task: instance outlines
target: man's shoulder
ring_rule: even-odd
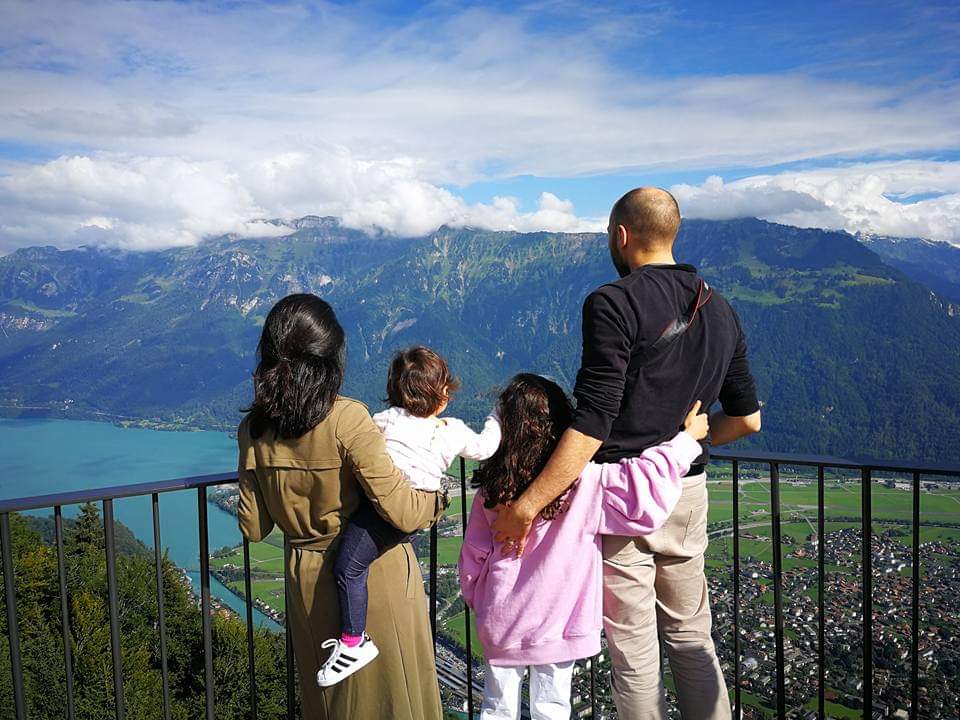
[[[645,288],[657,285],[662,282],[662,278],[658,271],[663,270],[672,273],[676,273],[677,278],[685,278],[687,283],[698,277],[696,268],[691,265],[681,263],[674,265],[645,265],[622,277],[611,280],[598,287],[592,294],[598,294],[613,297],[640,292]]]
[[[624,284],[625,277],[619,279],[610,281],[601,285],[589,293],[585,299],[585,305],[589,306],[599,302],[607,301],[605,302],[612,305],[619,305],[629,293],[628,286]]]
[[[709,285],[712,295],[709,304],[713,306],[712,310],[721,315],[739,321],[737,313],[728,299],[725,295],[712,285]]]

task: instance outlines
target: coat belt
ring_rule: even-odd
[[[316,552],[326,552],[341,533],[337,532],[318,537],[310,538],[289,538],[288,542],[291,548]]]

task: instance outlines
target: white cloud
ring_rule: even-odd
[[[426,12],[397,26],[379,27],[363,9],[331,5],[236,4],[214,8],[203,4],[90,2],[67,6],[53,0],[7,3],[0,35],[1,134],[33,145],[64,144],[140,155],[247,161],[321,142],[347,146],[359,159],[417,158],[428,182],[460,184],[493,175],[567,176],[626,168],[694,168],[775,164],[816,157],[934,150],[960,145],[960,91],[954,83],[871,84],[786,73],[662,77],[611,62],[595,38],[608,37],[612,28],[659,28],[663,22],[653,10],[637,22],[622,10],[584,12],[578,31],[534,29],[541,10],[516,7],[505,13],[479,8]]]
[[[447,190],[423,180],[418,173],[418,163],[402,158],[381,162],[356,160],[345,148],[319,146],[306,151],[286,153],[235,168],[219,161],[189,161],[181,158],[110,155],[62,157],[43,165],[20,168],[0,180],[0,251],[28,244],[76,245],[83,243],[105,244],[140,250],[195,244],[205,237],[224,233],[267,236],[286,232],[262,220],[317,214],[338,216],[349,227],[404,236],[425,234],[444,224],[492,229],[581,231],[601,229],[603,221],[579,219],[571,203],[544,192],[535,211],[523,212],[514,198],[496,198],[492,204],[469,204]]]
[[[702,185],[677,185],[671,189],[677,198],[686,217],[718,219],[751,216],[802,227],[815,227],[907,237],[921,237],[951,242],[960,245],[960,162],[902,161],[873,163],[748,177],[727,184],[718,176],[709,177]]]
[[[59,107],[23,111],[13,115],[30,127],[42,131],[71,133],[87,138],[114,139],[118,137],[132,138],[181,137],[189,135],[200,124],[182,111],[158,103],[134,104],[119,103],[101,110],[89,109],[70,109]]]
[[[611,10],[567,2],[512,7],[506,12],[438,3],[398,23],[377,18],[375,9],[323,3],[205,3],[12,0],[4,3],[0,34],[0,137],[62,157],[45,163],[1,162],[0,177],[0,251],[37,242],[72,244],[94,240],[138,248],[187,244],[209,234],[258,232],[257,218],[333,213],[352,226],[407,235],[424,233],[444,223],[524,230],[601,230],[605,221],[578,218],[571,204],[546,193],[529,213],[508,197],[471,205],[445,187],[521,174],[560,177],[613,171],[745,167],[895,153],[919,154],[960,146],[960,86],[935,79],[877,84],[839,80],[831,74],[653,75],[654,63],[615,63],[609,48],[639,45],[669,22],[670,8],[655,7],[632,16],[619,5]],[[901,205],[883,197],[908,187],[909,166],[892,166],[873,183],[868,172],[799,173],[682,190],[689,210],[712,216],[754,214],[789,222],[958,239],[954,185],[945,198]],[[540,22],[559,7],[580,16],[560,30]],[[930,183],[942,163],[927,163],[910,182]]]
[[[0,235],[9,246],[42,243],[65,245],[94,242],[132,249],[144,249],[193,244],[206,235],[228,232],[270,234],[271,227],[256,222],[263,214],[239,179],[218,161],[192,162],[177,158],[65,156],[43,165],[30,167],[0,178]]]
[[[286,232],[262,220],[315,214],[339,216],[347,227],[406,236],[422,235],[444,224],[500,230],[578,232],[603,231],[606,218],[580,218],[571,202],[543,192],[535,209],[526,212],[515,198],[497,197],[489,203],[470,204],[454,193],[423,178],[423,163],[402,157],[384,161],[357,160],[345,147],[317,145],[304,150],[284,153],[237,166],[220,161],[194,161],[173,157],[150,157],[109,154],[63,157],[42,165],[21,166],[0,178],[0,252],[24,245],[100,243],[138,250],[195,244],[207,236],[229,233],[268,236]],[[720,219],[753,216],[791,225],[938,239],[960,244],[960,162],[902,161],[752,176],[727,183],[713,175],[702,184],[672,186],[685,217]]]

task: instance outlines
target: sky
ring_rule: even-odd
[[[374,236],[427,234],[443,224],[496,229],[570,231],[604,230],[610,205],[627,189],[646,184],[670,188],[687,218],[759,217],[793,225],[960,242],[960,4],[953,2],[690,2],[588,3],[551,0],[494,3],[154,2],[0,0],[0,254],[25,246],[96,244],[143,250],[195,244],[210,235],[280,235],[286,230],[263,220],[329,214]]]

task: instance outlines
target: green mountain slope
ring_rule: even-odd
[[[579,308],[586,293],[613,275],[602,235],[528,234],[444,228],[427,237],[402,240],[374,238],[343,229],[330,219],[305,218],[283,239],[214,240],[192,248],[137,254],[29,249],[0,259],[0,403],[6,406],[32,406],[79,416],[148,418],[208,427],[233,427],[247,401],[258,327],[273,301],[292,291],[311,290],[328,299],[336,309],[349,338],[347,392],[379,406],[390,353],[406,344],[427,343],[446,355],[465,386],[450,411],[476,421],[491,407],[497,386],[521,369],[548,373],[570,387],[579,361]],[[892,267],[849,234],[787,227],[749,219],[720,222],[685,221],[677,245],[677,259],[694,263],[742,314],[765,407],[764,432],[750,442],[775,450],[960,462],[960,453],[952,429],[960,420],[960,324],[957,307]]]

